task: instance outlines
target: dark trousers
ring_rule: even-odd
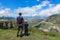
[[[28,27],[25,27],[24,30],[26,37],[28,34]]]
[[[25,30],[25,34],[27,37],[28,33],[28,30]]]
[[[17,36],[18,34],[19,36],[19,32],[21,36],[23,31],[23,26],[18,26]]]

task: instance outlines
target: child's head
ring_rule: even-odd
[[[27,23],[27,20],[24,20],[24,23]]]

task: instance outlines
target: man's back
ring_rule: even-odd
[[[22,24],[23,19],[24,18],[20,16],[16,18],[18,19],[17,20],[18,24]]]

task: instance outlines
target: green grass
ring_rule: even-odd
[[[56,35],[55,36],[49,36],[52,35],[53,33],[50,34],[50,33],[45,33],[45,32],[43,32],[35,28],[32,27],[29,27],[29,33],[31,34],[28,37],[27,36],[24,36],[21,38],[20,37],[16,37],[17,28],[9,29],[6,30],[6,29],[0,29],[0,40],[60,40],[60,36],[56,36]],[[46,35],[47,34],[47,35]],[[58,35],[58,34],[57,34]]]

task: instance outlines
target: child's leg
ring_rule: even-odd
[[[27,37],[28,33],[28,30],[25,30],[25,34]]]

